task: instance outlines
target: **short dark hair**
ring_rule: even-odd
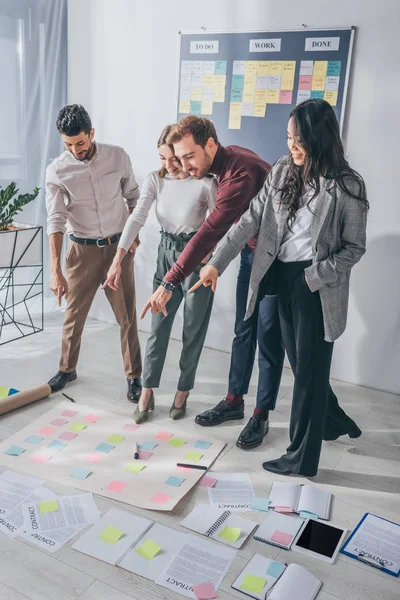
[[[171,144],[178,142],[186,135],[192,135],[196,145],[199,145],[204,148],[207,142],[210,137],[214,139],[215,143],[218,143],[218,139],[215,127],[209,119],[193,115],[189,115],[182,118],[179,122],[172,126],[171,130],[167,138],[166,143]]]
[[[74,105],[67,105],[60,110],[56,123],[57,128],[60,134],[63,134],[69,136],[77,136],[82,130],[85,134],[89,134],[92,128],[90,116],[82,105],[72,104]]]

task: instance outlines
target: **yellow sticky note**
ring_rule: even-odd
[[[161,550],[162,549],[160,546],[150,539],[148,539],[138,548],[136,550],[137,553],[143,557],[148,560],[150,560],[156,556]]]
[[[214,85],[214,75],[203,75],[203,87],[208,88],[212,88]]]
[[[190,114],[190,101],[180,101],[179,106],[179,111],[177,111],[181,114]]]
[[[43,514],[51,512],[56,512],[59,510],[59,506],[57,500],[50,500],[48,501],[43,501],[38,503],[39,511],[42,515]]]
[[[270,61],[259,61],[257,67],[257,75],[269,75],[269,73]]]
[[[254,102],[255,91],[256,87],[256,77],[255,75],[253,76],[248,76],[250,77],[245,76],[244,83],[242,98],[242,101],[246,103],[250,103]]]
[[[77,433],[82,431],[86,428],[86,424],[78,422],[72,422],[68,429],[71,431],[76,432],[78,432]]]
[[[124,535],[123,531],[113,526],[108,526],[102,533],[98,538],[110,544],[114,544]]]
[[[282,75],[283,61],[270,61],[269,75],[274,76],[280,76]]]
[[[261,104],[265,104],[267,100],[267,91],[269,90],[263,89],[256,89],[254,99],[254,103],[259,105]]]
[[[256,576],[250,574],[246,574],[241,585],[241,589],[257,594],[261,594],[262,591],[267,581],[266,579]]]
[[[117,434],[112,434],[106,438],[106,441],[113,444],[118,444],[122,442],[125,438],[124,436]]]
[[[331,104],[331,106],[336,106],[337,104],[338,92],[336,91],[325,91],[324,96],[324,100],[325,100]]]
[[[273,89],[269,90],[265,90],[267,91],[266,100],[267,103],[279,103],[280,94],[280,90],[278,89],[276,90]]]
[[[313,75],[316,75],[325,77],[327,73],[328,63],[328,61],[314,61]]]
[[[214,88],[213,91],[213,98],[212,96],[213,102],[225,102],[225,88]]]
[[[241,529],[239,528],[234,528],[227,526],[226,525],[220,533],[219,532],[219,537],[220,537],[230,542],[235,543],[239,538],[241,533]]]
[[[266,104],[254,104],[254,108],[253,115],[255,117],[265,117],[266,111]]]
[[[202,101],[201,106],[201,114],[206,115],[212,115],[213,113],[213,102],[211,101]]]
[[[203,456],[201,453],[190,451],[192,452],[188,452],[184,457],[185,460],[192,461],[196,462],[200,460]]]
[[[145,465],[139,462],[135,461],[133,462],[131,462],[124,467],[124,470],[134,473],[140,473],[145,467]]]
[[[313,75],[312,80],[312,90],[317,91],[324,91],[325,87],[325,80],[326,80],[325,76]]]
[[[173,437],[167,442],[167,444],[176,448],[178,448],[185,444],[187,442],[184,440],[179,438]]]
[[[221,88],[225,89],[226,85],[226,75],[214,75],[213,78],[213,85],[209,87],[217,88]],[[203,87],[207,87],[209,86],[205,86]]]
[[[191,93],[190,100],[193,101],[201,101],[202,99],[202,88],[193,88],[191,89]]]
[[[245,61],[245,77],[248,76],[254,76],[254,78],[257,74],[258,67],[259,63],[259,61]]]
[[[283,64],[281,80],[281,90],[293,90],[294,85],[295,69],[296,61],[284,61]]]
[[[241,129],[241,119],[242,103],[240,102],[231,102],[230,105],[229,119],[228,126],[229,129]]]

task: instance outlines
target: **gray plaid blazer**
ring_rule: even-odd
[[[342,334],[346,325],[348,306],[350,271],[365,253],[367,212],[358,200],[343,192],[335,181],[321,178],[321,192],[313,209],[312,236],[313,264],[305,270],[307,282],[312,292],[319,291],[322,306],[325,340],[332,342]],[[256,303],[260,282],[278,254],[285,229],[287,216],[287,208],[280,206],[281,192],[277,190],[284,188],[288,170],[288,157],[284,156],[274,166],[257,196],[252,200],[247,211],[236,225],[231,228],[209,264],[215,266],[221,274],[238,254],[249,239],[257,234],[258,240],[251,274],[245,319],[249,318],[253,312]],[[349,190],[359,192],[357,182],[348,177],[346,184]],[[365,196],[365,190],[363,185],[361,193]]]

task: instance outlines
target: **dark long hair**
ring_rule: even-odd
[[[300,204],[300,200],[306,189],[311,188],[315,192],[310,195],[307,205],[320,193],[320,177],[335,180],[339,187],[347,194],[359,200],[368,211],[369,205],[366,195],[363,177],[350,167],[345,157],[337,119],[333,109],[327,101],[320,99],[309,99],[296,106],[289,115],[293,119],[294,133],[297,142],[306,152],[304,166],[296,166],[290,153],[289,156],[289,171],[285,184],[282,190],[281,205],[287,207],[288,211],[287,223],[290,229]]]

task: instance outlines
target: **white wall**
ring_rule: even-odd
[[[367,254],[353,272],[349,318],[346,332],[336,345],[332,376],[342,380],[393,392],[400,393],[400,234],[399,199],[400,180],[398,162],[400,80],[398,76],[400,15],[398,0],[305,0],[301,2],[260,0],[204,0],[200,3],[182,1],[138,0],[69,0],[69,102],[82,103],[91,113],[98,140],[121,145],[129,152],[139,181],[151,170],[157,167],[156,141],[161,128],[175,117],[178,53],[178,31],[198,30],[202,27],[212,30],[226,31],[242,29],[256,30],[301,28],[302,24],[321,28],[355,25],[357,30],[345,131],[346,148],[351,165],[365,177],[371,204]],[[220,282],[207,341],[209,346],[230,352],[233,325],[235,280],[238,264],[233,264]],[[142,234],[143,243],[136,259],[136,273],[138,308],[142,307],[150,293],[159,236],[154,214]],[[95,314],[103,318],[112,318],[103,298],[96,298]],[[179,338],[181,322],[177,321],[174,333]],[[149,330],[148,318],[142,324],[142,330]]]

